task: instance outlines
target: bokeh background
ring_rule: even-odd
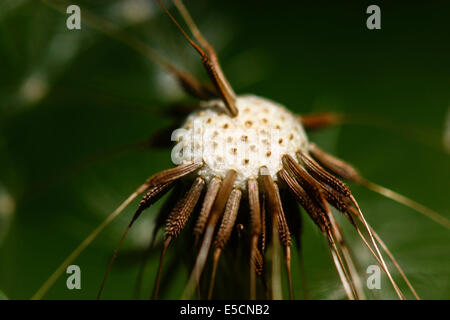
[[[67,15],[38,0],[1,0],[0,9],[0,296],[11,299],[28,299],[77,245],[148,176],[170,166],[170,149],[136,148],[136,143],[145,140],[151,133],[172,123],[161,111],[170,104],[195,101],[183,94],[174,80],[156,64],[127,46],[84,24],[79,32],[66,29]],[[449,5],[443,1],[376,1],[382,12],[382,30],[369,31],[366,27],[368,1],[185,1],[202,31],[219,52],[223,68],[237,93],[253,93],[281,102],[297,113],[325,111],[343,112],[353,116],[349,123],[309,135],[310,139],[326,150],[354,164],[367,178],[404,194],[449,218],[450,163],[448,150],[450,91],[450,28],[448,19]],[[450,299],[450,238],[448,230],[412,210],[352,183],[352,188],[368,219],[394,253],[421,297],[427,299]],[[206,79],[199,59],[153,0],[92,0],[70,2],[81,6],[82,16],[88,11],[151,46],[176,65]],[[135,208],[134,202],[75,262],[82,269],[82,289],[69,291],[65,274],[47,294],[49,299],[94,299],[109,259]],[[127,239],[105,287],[103,298],[129,299],[134,296],[138,265],[154,228],[154,218],[160,205],[156,204],[145,213]],[[310,297],[316,299],[345,299],[325,243],[313,224],[305,216],[304,239],[304,259]],[[189,272],[186,256],[194,254],[189,244],[192,239],[188,233],[169,250],[167,265],[176,265],[165,277],[161,298],[179,299]],[[158,241],[146,269],[140,297],[148,299],[153,285],[161,242]],[[375,263],[344,221],[346,233],[363,267]],[[298,267],[298,256],[294,253],[293,264],[296,298],[304,298]],[[385,278],[375,297],[385,299],[396,298]],[[235,277],[224,258],[219,269],[225,283]],[[227,297],[240,297],[239,288],[227,287]],[[65,5],[64,1],[48,2]]]

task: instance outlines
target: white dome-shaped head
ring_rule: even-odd
[[[208,181],[215,176],[224,177],[228,170],[234,169],[238,175],[234,186],[246,190],[246,180],[252,177],[257,178],[261,167],[265,166],[273,179],[277,181],[277,173],[282,167],[282,155],[288,154],[295,158],[296,151],[300,150],[307,151],[307,138],[302,126],[295,116],[284,107],[269,100],[251,95],[237,97],[236,103],[239,113],[237,117],[231,117],[226,113],[222,100],[214,100],[202,103],[202,108],[190,114],[181,129],[176,132],[173,138],[178,142],[172,152],[172,160],[178,164],[196,161],[203,161],[204,165],[198,170],[198,174],[202,176]]]

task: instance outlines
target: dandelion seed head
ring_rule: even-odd
[[[181,163],[186,163],[201,159],[205,165],[197,171],[202,176],[208,181],[215,176],[219,176],[223,178],[228,170],[233,169],[239,174],[234,185],[245,191],[247,179],[258,176],[260,167],[265,166],[275,182],[277,178],[277,173],[282,167],[282,155],[288,154],[294,157],[297,150],[307,150],[307,138],[302,126],[291,113],[283,106],[269,100],[253,95],[237,96],[236,105],[239,111],[238,116],[234,117],[223,115],[224,106],[222,100],[213,100],[203,103],[201,109],[192,113],[187,119],[182,128],[186,130],[183,135],[184,145],[181,154]]]

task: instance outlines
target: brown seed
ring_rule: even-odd
[[[208,218],[212,207],[222,182],[222,179],[218,177],[214,177],[210,182],[205,196],[203,202],[202,207],[197,220],[194,230],[194,236],[198,239],[203,232]]]
[[[197,177],[190,189],[184,197],[178,201],[168,218],[166,224],[166,229],[165,236],[167,238],[175,238],[184,227],[192,212],[202,192],[205,182],[202,177]]]
[[[215,247],[218,248],[223,249],[229,238],[231,234],[237,215],[242,194],[241,190],[237,189],[233,189],[231,193],[227,202],[225,210],[219,230],[218,230],[215,242]]]

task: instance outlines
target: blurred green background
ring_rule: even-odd
[[[37,0],[1,0],[0,6],[0,294],[10,299],[28,299],[77,245],[148,176],[170,166],[170,149],[143,149],[128,146],[145,139],[155,130],[171,124],[171,120],[160,112],[170,104],[195,101],[183,94],[173,79],[155,64],[126,46],[85,25],[79,31],[66,29],[66,15]],[[366,8],[372,2],[292,1],[185,1],[202,31],[219,52],[223,68],[236,92],[257,94],[284,104],[297,113],[328,111],[344,112],[355,116],[354,122],[310,135],[310,139],[326,150],[354,164],[369,179],[407,195],[449,218],[450,162],[444,143],[445,130],[449,130],[450,84],[450,27],[448,19],[449,5],[443,1],[399,2],[376,1],[381,8],[382,29],[371,31],[366,28]],[[411,210],[352,183],[352,189],[368,219],[394,253],[421,297],[427,299],[450,299],[450,239],[448,230]],[[151,46],[172,62],[206,80],[199,59],[153,0],[71,1],[80,6],[82,15],[88,10]],[[134,202],[75,262],[82,270],[82,290],[66,289],[65,274],[45,296],[51,299],[94,299],[109,259],[135,207]],[[145,213],[127,239],[105,287],[103,298],[128,299],[133,297],[139,261],[149,241],[159,203]],[[316,299],[340,299],[345,297],[325,243],[313,224],[305,217],[304,258],[310,296]],[[178,266],[165,276],[161,298],[179,298],[190,269],[185,262],[186,247],[192,239],[189,234],[183,234],[184,239],[173,243],[166,262]],[[141,298],[148,298],[153,285],[160,247],[159,241],[145,272]],[[374,262],[347,224],[342,223],[363,268]],[[294,253],[293,264],[296,298],[304,298],[298,270],[298,257]],[[383,279],[382,289],[375,297],[387,299],[396,297],[389,284]],[[229,281],[234,273],[227,272],[226,258],[219,269],[224,280]],[[240,296],[237,287],[227,289],[229,298]]]

